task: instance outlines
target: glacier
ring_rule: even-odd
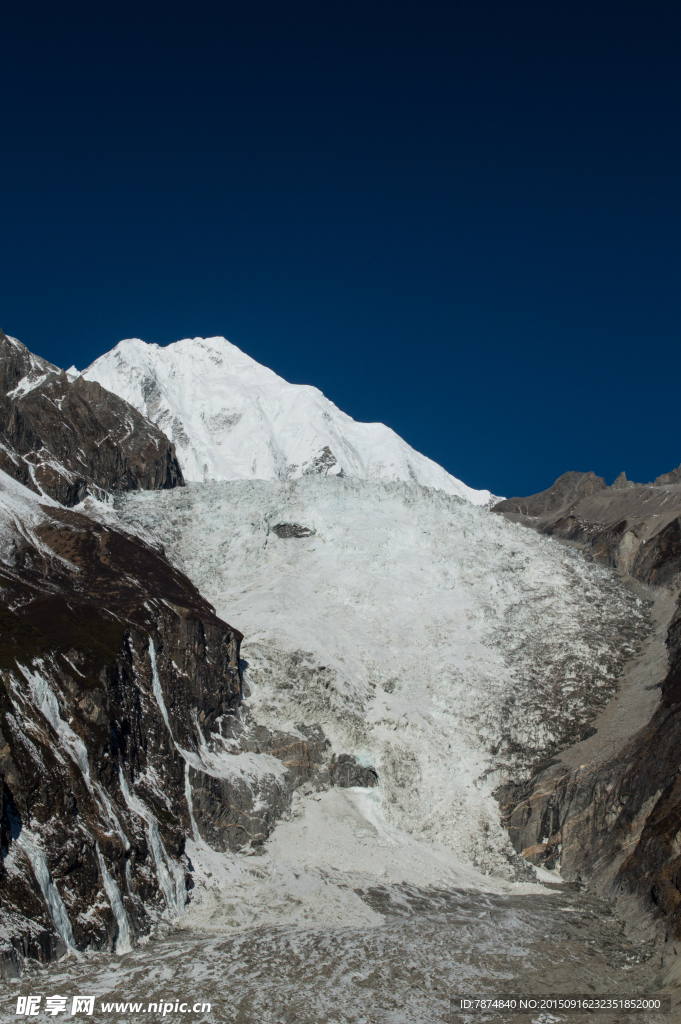
[[[489,491],[470,488],[427,457],[415,451],[389,427],[379,423],[359,423],[340,410],[314,386],[290,384],[222,337],[185,339],[164,347],[134,339],[125,339],[86,368],[80,376],[101,385],[130,403],[173,440],[185,480],[197,482],[249,479],[293,479],[312,474],[411,482],[459,496],[482,506],[492,499]],[[72,380],[80,373],[73,366],[67,373]]]
[[[381,784],[366,795],[324,795],[330,815],[365,818],[367,833],[395,847],[385,867],[393,882],[404,880],[399,849],[421,844],[419,858],[431,864],[433,885],[456,873],[513,880],[524,866],[510,846],[493,792],[502,784],[525,777],[531,768],[582,733],[616,689],[618,676],[648,628],[646,605],[607,571],[586,562],[576,551],[521,528],[459,498],[411,484],[307,476],[299,480],[216,482],[169,492],[140,492],[117,499],[118,513],[164,540],[167,552],[223,616],[243,632],[247,705],[258,723],[292,731],[299,725],[321,725],[336,751],[352,753],[361,764],[375,768]],[[340,846],[328,846],[326,868],[331,869]]]
[[[534,990],[608,991],[625,976],[633,992],[648,983],[639,965],[652,957],[655,943],[625,938],[608,899],[561,883],[560,875],[531,867],[510,845],[498,800],[503,787],[521,783],[562,749],[585,735],[616,690],[625,666],[651,635],[650,603],[635,589],[570,548],[489,513],[491,492],[470,489],[380,424],[356,424],[313,387],[290,385],[222,338],[196,339],[162,348],[129,338],[82,373],[133,404],[174,440],[188,487],[84,499],[75,511],[162,549],[226,619],[242,631],[244,699],[227,734],[200,727],[198,753],[176,744],[163,694],[164,667],[150,641],[151,711],[165,727],[183,770],[179,791],[189,818],[181,863],[164,846],[161,820],[121,776],[120,787],[128,812],[141,821],[164,899],[152,942],[134,946],[122,896],[135,885],[129,860],[117,883],[95,845],[104,889],[118,926],[117,957],[90,953],[45,969],[29,964],[15,996],[41,976],[65,991],[87,990],[104,999],[207,998],[223,1020],[414,1024],[448,1017],[452,995]],[[341,787],[312,776],[278,808],[268,838],[233,851],[212,849],[193,813],[200,805],[195,773],[233,781],[259,811],[267,808],[267,779],[284,780],[290,768],[276,756],[239,748],[260,725],[303,739],[312,730],[326,738],[334,757],[354,759],[378,784]],[[41,542],[42,519],[57,503],[1,481],[5,550],[16,531],[44,557],[59,557]],[[68,904],[43,870],[44,853],[27,835],[5,861],[9,873],[25,869],[18,854],[29,858],[66,948],[73,946]],[[20,680],[91,788],[81,740],[59,716],[48,686],[24,671]],[[138,780],[169,806],[170,786],[150,767]],[[103,819],[130,845],[104,791],[95,784]],[[126,1020],[146,1020],[147,1008],[121,1009]],[[186,905],[185,868],[192,880]]]

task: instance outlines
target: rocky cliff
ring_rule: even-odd
[[[36,492],[46,494],[68,507],[79,503],[88,492],[100,496],[106,491],[169,488],[183,484],[183,479],[173,445],[161,431],[126,402],[97,384],[78,377],[72,382],[63,371],[31,353],[18,340],[5,336],[0,330],[0,468]]]
[[[6,957],[16,962],[11,950],[44,958],[64,949],[129,944],[135,935],[146,933],[160,915],[176,913],[186,900],[187,863],[183,861],[184,837],[190,827],[182,747],[195,756],[203,739],[234,711],[240,696],[238,657],[240,635],[218,619],[189,582],[146,544],[37,497],[2,474],[0,493],[3,538],[0,559],[2,642],[0,655],[0,773],[3,794],[2,839],[2,923]]]
[[[661,923],[669,936],[681,937],[681,607],[678,600],[681,566],[681,473],[677,469],[648,485],[631,484],[623,473],[611,487],[592,473],[566,473],[548,491],[526,498],[513,498],[496,505],[493,512],[583,548],[587,556],[650,588],[647,593],[672,610],[666,640],[668,659],[649,660],[648,672],[639,672],[630,690],[629,726],[613,742],[605,721],[594,724],[603,731],[573,750],[574,756],[560,756],[541,769],[526,786],[505,788],[499,795],[514,847],[534,863],[550,869],[558,866],[563,878],[583,880],[614,894],[637,915],[643,907]],[[644,690],[659,692],[661,698],[654,709],[642,700]]]

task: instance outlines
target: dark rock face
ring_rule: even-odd
[[[77,378],[72,382],[63,371],[31,353],[21,343],[0,333],[0,468],[32,490],[49,495],[65,506],[74,506],[89,492],[98,495],[113,490],[158,489],[178,486],[184,483],[173,445],[161,431],[126,402],[94,383]]]
[[[102,948],[148,932],[161,915],[176,915],[186,899],[185,836],[192,828],[185,786],[185,762],[179,748],[196,753],[223,718],[234,715],[240,699],[239,633],[222,622],[185,577],[145,544],[62,508],[44,506],[3,475],[3,493],[16,521],[3,517],[3,547],[0,574],[0,779],[2,791],[2,857],[0,871],[5,958],[10,966],[18,953],[48,959],[67,946]],[[67,924],[60,927],[44,885],[57,889]],[[24,522],[16,523],[17,507],[23,504]],[[45,879],[41,880],[36,860],[45,866]]]
[[[333,453],[329,446],[324,446],[317,455],[306,464],[303,468],[303,475],[327,475],[333,472],[338,464],[337,458]],[[344,475],[343,470],[339,469],[336,475],[340,477]]]
[[[241,713],[223,724],[221,736],[231,749],[247,754],[255,754],[265,770],[258,774],[252,772],[240,777],[189,769],[194,811],[201,837],[215,850],[236,851],[247,845],[257,848],[267,840],[275,824],[289,809],[293,793],[298,786],[311,781],[318,790],[330,782],[324,763],[328,758],[328,742],[319,728],[298,727],[299,736],[270,730],[251,721],[247,711]],[[268,763],[272,771],[266,770]]]
[[[340,755],[333,758],[329,771],[330,779],[335,786],[351,787],[356,786],[368,788],[376,786],[378,782],[378,774],[373,768],[361,766],[354,759],[347,755]]]
[[[281,523],[272,527],[272,532],[282,539],[303,538],[313,536],[316,531],[303,525],[294,523]]]
[[[560,864],[561,875],[568,880],[588,880],[625,895],[634,896],[662,922],[670,935],[681,938],[681,774],[679,770],[679,752],[681,748],[681,613],[678,609],[669,628],[670,668],[662,687],[662,699],[651,720],[611,758],[600,764],[588,763],[570,771],[553,765],[536,776],[524,791],[506,792],[506,818],[513,846],[534,863],[550,868]]]
[[[566,880],[583,880],[634,902],[635,914],[643,907],[662,923],[669,936],[681,936],[681,606],[678,601],[668,629],[669,668],[665,678],[660,679],[661,699],[650,721],[606,755],[576,767],[552,762],[525,785],[506,787],[498,794],[513,846],[534,863],[550,869],[557,865]],[[651,586],[666,587],[678,595],[681,567],[681,473],[677,470],[648,485],[631,484],[623,474],[610,489],[592,474],[564,474],[548,492],[499,504],[492,510],[514,521],[583,547],[593,559]]]
[[[237,851],[246,846],[257,848],[266,841],[277,821],[288,813],[294,791],[303,785],[315,792],[333,786],[344,788],[355,786],[371,787],[377,785],[377,774],[374,769],[360,766],[351,755],[331,755],[329,742],[319,726],[297,725],[295,734],[271,730],[251,720],[247,707],[243,704],[238,714],[220,722],[220,743],[240,754],[253,754],[273,767],[270,772],[264,771],[254,780],[253,770],[240,777],[211,770],[210,757],[207,767],[197,770],[189,768],[194,813],[200,835],[213,849]]]

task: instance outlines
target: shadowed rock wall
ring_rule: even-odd
[[[0,784],[2,795],[1,919],[6,961],[12,964],[12,950],[44,960],[72,943],[76,948],[111,946],[147,932],[161,916],[176,917],[186,898],[185,835],[192,832],[185,790],[185,761],[178,748],[196,752],[223,718],[234,715],[240,698],[239,633],[222,622],[186,578],[146,545],[65,509],[44,506],[36,505],[9,539],[6,521],[0,575]],[[35,859],[44,863],[46,880],[58,894],[69,927],[60,927]],[[120,897],[122,912],[112,895],[112,882]]]
[[[164,489],[182,485],[184,481],[173,445],[161,431],[126,402],[94,383],[78,378],[71,382],[63,371],[34,355],[15,339],[7,338],[0,330],[0,468],[32,490],[49,495],[64,505],[72,506],[80,502],[88,492],[98,495],[113,490]]]

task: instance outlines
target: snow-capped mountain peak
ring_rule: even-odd
[[[222,337],[185,339],[164,347],[129,338],[91,364],[81,375],[125,399],[160,427],[174,443],[185,479],[189,481],[296,478],[315,474],[409,481],[463,497],[476,505],[490,500],[490,491],[471,489],[428,458],[415,451],[391,429],[381,423],[359,423],[340,410],[314,386],[290,384]]]

